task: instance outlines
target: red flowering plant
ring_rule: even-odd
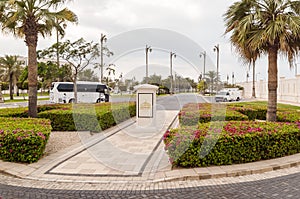
[[[249,162],[283,156],[293,154],[300,152],[300,124],[284,122],[276,122],[238,121],[230,121],[226,122],[214,122],[202,124],[195,130],[184,128],[173,130],[171,130],[172,139],[169,138],[165,148],[174,166],[192,167],[212,165],[219,165],[228,164]],[[212,141],[216,145],[211,145]],[[201,155],[205,153],[205,157]]]
[[[0,123],[0,159],[7,161],[15,162],[19,162],[30,163],[38,161],[43,154],[44,150],[50,134],[51,130],[50,120],[40,119],[5,118],[1,118]]]

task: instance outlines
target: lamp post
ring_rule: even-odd
[[[101,67],[100,65],[101,71],[100,81],[102,84],[103,80],[103,43],[107,41],[106,35],[105,35],[101,33],[101,40],[100,38],[101,48],[100,46],[101,50],[100,48],[101,58]]]
[[[199,56],[200,56],[201,59],[202,55],[204,60],[203,71],[203,79],[205,79],[205,74],[206,70],[205,72],[206,60],[206,51],[202,51],[204,52],[201,52]]]
[[[215,45],[213,49],[215,53],[216,51],[217,53],[217,79],[216,77],[217,91],[218,89],[219,74],[219,44],[218,44],[216,45]]]
[[[170,83],[170,90],[172,95],[173,91],[173,76],[172,67],[173,63],[172,59],[173,57],[176,58],[176,54],[172,52],[170,52],[170,76],[171,74]]]
[[[151,46],[146,45],[146,50],[145,48],[146,52],[146,82],[148,85],[148,78],[149,80],[148,75],[148,53],[151,52],[152,52],[152,50]]]

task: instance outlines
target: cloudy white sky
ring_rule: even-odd
[[[149,55],[149,73],[152,74],[168,73],[169,67],[169,51],[177,52],[178,56],[173,62],[174,71],[178,74],[196,79],[200,72],[203,72],[203,58],[198,57],[201,52],[206,51],[207,55],[206,70],[216,70],[216,54],[213,50],[214,46],[219,44],[220,48],[220,72],[222,80],[226,80],[226,75],[230,76],[230,83],[232,74],[234,71],[236,82],[246,81],[247,65],[243,65],[238,56],[231,47],[229,40],[229,35],[224,36],[224,28],[223,15],[226,10],[235,0],[154,0],[149,1],[139,0],[75,0],[66,5],[77,14],[79,19],[79,25],[68,25],[64,39],[76,40],[82,37],[88,41],[99,42],[101,33],[106,34],[108,40],[106,44],[116,54],[115,58],[119,56],[119,60],[105,60],[108,64],[113,62],[116,66],[117,74],[132,74],[139,75],[137,71],[143,71],[145,62],[145,46],[149,45],[154,49]],[[4,35],[0,34],[0,55],[8,54],[11,55],[15,54],[26,56],[27,50],[25,45],[22,39],[16,39],[9,35]],[[289,69],[289,66],[285,58],[279,58],[279,76],[294,77],[295,71]],[[267,63],[265,57],[257,62],[257,79],[266,79],[267,69]],[[42,49],[51,45],[55,42],[55,37],[50,38],[39,39],[38,49]],[[252,71],[248,72],[252,77]],[[126,49],[129,53],[126,54]]]

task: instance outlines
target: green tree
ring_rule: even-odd
[[[277,58],[278,60],[278,54],[282,54],[286,56],[291,64],[295,57],[299,53],[300,39],[300,0],[240,0],[229,7],[227,11],[224,15],[226,26],[226,33],[232,32],[232,35],[236,36],[234,42],[241,44],[246,44],[246,47],[252,51],[259,50],[260,52],[268,55],[268,96],[267,119],[269,121],[276,121],[277,103],[278,71]]]
[[[214,91],[218,90],[217,89],[216,87],[217,85],[217,80],[221,79],[217,77],[217,72],[213,71],[209,71],[205,74],[205,78],[204,79],[206,83],[208,88],[209,88],[210,92],[211,95]]]
[[[76,81],[77,83],[79,73],[80,73],[85,70],[87,66],[91,65],[95,65],[96,63],[94,62],[96,59],[100,54],[98,46],[98,44],[94,44],[93,42],[87,42],[82,38],[80,38],[80,39],[74,42],[72,42],[68,40],[64,42],[56,43],[50,47],[41,51],[38,52],[38,57],[41,58],[49,58],[51,59],[56,57],[57,55],[57,49],[59,49],[59,52],[61,59],[68,63],[68,65],[70,65],[72,69],[72,80],[74,84],[74,91],[75,103],[77,103],[77,86]]]
[[[16,83],[17,81],[17,76],[19,76],[21,72],[21,62],[19,61],[17,56],[5,55],[5,56],[0,58],[0,67],[3,68],[8,78],[9,83],[9,87],[10,99],[13,100],[13,97],[14,79]]]
[[[79,72],[78,76],[78,80],[81,81],[90,81],[97,82],[99,80],[97,76],[95,75],[93,70],[89,69],[86,69],[84,70],[80,72]]]
[[[37,64],[36,49],[38,40],[38,36],[40,33],[43,37],[47,35],[51,35],[53,29],[56,28],[56,29],[60,27],[60,24],[57,23],[57,19],[61,19],[72,22],[77,22],[77,18],[75,14],[71,11],[66,8],[56,11],[60,5],[66,2],[66,0],[0,0],[0,22],[2,26],[2,31],[11,32],[16,36],[25,39],[25,42],[28,48],[28,62],[29,102],[28,101],[29,112],[28,113],[29,117],[37,117]],[[63,32],[63,27],[59,29]]]
[[[204,95],[205,93],[205,91],[207,88],[206,84],[204,80],[200,80],[197,86],[198,91]]]

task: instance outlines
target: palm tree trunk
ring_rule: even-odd
[[[271,46],[268,52],[268,98],[267,118],[267,121],[276,121],[277,101],[277,95],[278,79],[277,58],[278,48],[275,46]]]
[[[253,80],[252,93],[252,97],[255,98],[256,98],[255,85],[256,82],[255,77],[255,61],[253,61]]]
[[[28,114],[29,117],[37,117],[37,62],[36,49],[36,45],[32,44],[33,45],[28,45],[28,89],[29,87],[28,96],[29,96],[28,107],[29,107]]]
[[[13,74],[14,73],[10,72],[9,77],[9,86],[10,100],[13,100]]]

